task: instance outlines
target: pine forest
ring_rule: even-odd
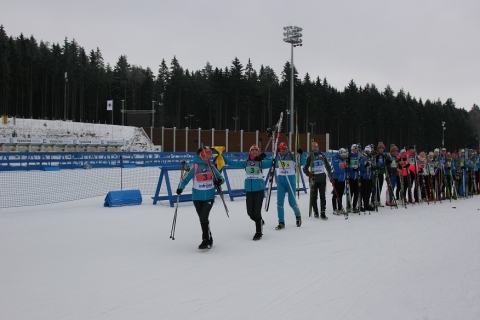
[[[150,110],[155,107],[155,127],[195,128],[225,130],[264,131],[277,121],[279,113],[283,111],[285,117],[289,117],[286,111],[290,109],[290,79],[291,65],[288,60],[278,76],[271,67],[262,64],[259,70],[254,70],[250,58],[245,64],[234,56],[230,66],[212,66],[208,61],[202,70],[190,70],[182,67],[180,62],[174,57],[168,62],[160,58],[158,70],[145,69],[128,60],[126,55],[120,55],[114,67],[104,62],[100,48],[88,52],[74,40],[65,39],[63,44],[37,41],[32,34],[28,39],[22,34],[17,37],[7,36],[4,26],[0,26],[0,114],[25,118],[42,119],[66,119],[79,122],[112,123],[112,113],[106,110],[106,100],[114,100],[113,124],[120,125],[122,116],[120,109],[133,110]],[[374,83],[359,87],[353,79],[341,90],[331,86],[326,77],[311,77],[306,69],[303,76],[294,68],[294,108],[298,115],[298,131],[302,133],[311,132],[315,134],[330,133],[331,148],[346,147],[359,141],[362,145],[383,141],[387,144],[394,143],[398,146],[416,145],[423,150],[431,150],[441,146],[443,133],[446,148],[453,151],[463,147],[478,148],[480,135],[480,108],[474,104],[469,111],[456,107],[451,97],[444,102],[418,99],[401,89],[396,92],[389,86],[377,88]],[[448,123],[444,132],[442,121]]]

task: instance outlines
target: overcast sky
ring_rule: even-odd
[[[39,41],[62,44],[65,37],[73,39],[87,51],[100,49],[107,64],[115,65],[120,55],[126,55],[130,64],[151,68],[155,75],[163,58],[168,66],[175,55],[184,69],[200,70],[209,62],[214,67],[229,67],[236,56],[245,67],[250,57],[255,70],[259,70],[261,65],[273,67],[279,77],[284,65],[291,57],[290,44],[283,42],[283,26],[294,25],[303,28],[303,46],[294,49],[294,63],[302,79],[307,72],[313,79],[326,77],[331,85],[341,91],[353,79],[359,87],[373,82],[381,92],[389,84],[396,93],[402,88],[414,97],[423,101],[452,98],[458,108],[470,109],[474,103],[480,104],[479,62],[480,58],[480,1],[476,0],[351,0],[297,1],[275,0],[270,1],[254,0],[177,0],[173,1],[157,0],[95,0],[70,1],[50,0],[0,0],[0,22],[9,36],[32,35]]]

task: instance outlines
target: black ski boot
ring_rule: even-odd
[[[210,239],[203,239],[202,243],[199,245],[198,249],[209,249],[211,248]]]
[[[201,223],[202,231],[202,236],[203,240],[201,244],[199,245],[198,249],[209,249],[212,247],[213,243],[213,238],[209,229],[209,223]]]
[[[324,211],[322,211],[321,214],[321,219],[324,220],[328,220],[328,216],[327,218]]]
[[[213,238],[211,234],[210,235],[210,239],[208,241],[208,248],[210,249],[213,245]]]
[[[260,240],[263,234],[262,233],[263,229],[262,227],[264,223],[263,219],[259,218],[261,219],[255,220],[256,230],[256,232],[253,238],[254,241],[256,241]]]
[[[314,212],[314,218],[318,219],[319,217],[319,213],[318,212]]]
[[[299,227],[300,227],[302,223],[301,216],[297,216],[299,217],[296,217],[296,226]]]

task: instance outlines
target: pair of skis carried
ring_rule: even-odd
[[[280,137],[280,133],[282,128],[283,112],[281,112],[277,125],[273,127],[277,131],[272,131],[272,136],[271,141],[273,141],[273,147],[274,151],[271,165],[269,169],[269,178],[267,184],[267,190],[265,206],[265,211],[268,211],[270,202],[273,183],[276,167],[276,161],[278,154],[278,141]],[[287,180],[289,187],[292,192],[294,197],[295,197],[292,186],[289,181],[287,176]],[[279,161],[279,165],[281,165],[285,169],[283,161]],[[296,203],[297,209],[299,204]],[[297,222],[297,226],[301,226]]]
[[[268,211],[270,202],[271,194],[276,166],[276,160],[278,152],[278,141],[280,137],[281,128],[283,119],[283,112],[281,112],[277,125],[272,129],[277,131],[272,131],[271,141],[273,141],[273,148],[274,152],[272,160],[272,163],[269,169],[269,178],[267,184],[267,190],[265,206],[265,211]],[[268,148],[268,143],[267,146]]]

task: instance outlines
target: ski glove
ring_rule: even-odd
[[[215,188],[216,186],[217,188],[221,186],[224,182],[225,181],[221,178],[217,179],[214,181]]]
[[[178,188],[176,191],[177,195],[179,195],[184,191],[180,188]]]
[[[310,176],[310,172],[307,168],[306,166],[302,168],[304,169],[303,170],[304,174],[308,176],[309,178]]]
[[[257,159],[260,161],[261,161],[266,158],[266,154],[262,152],[258,157],[257,155]]]
[[[366,168],[370,166],[370,162],[366,162],[365,165]]]
[[[300,148],[296,151],[301,155],[303,154],[303,150]]]

